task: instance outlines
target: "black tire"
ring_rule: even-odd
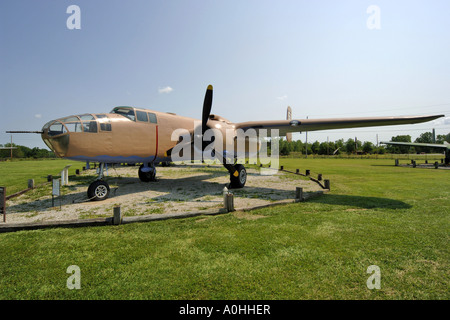
[[[143,172],[142,169],[144,166],[145,165],[141,165],[138,172],[139,178],[142,182],[147,182],[156,181],[156,170],[154,167],[152,171],[147,172]]]
[[[245,185],[247,177],[246,169],[245,168],[242,164],[238,164],[234,166],[235,168],[238,172],[239,173],[237,177],[236,177],[232,174],[230,174],[230,188],[235,188],[235,189],[239,188],[243,188]]]
[[[108,198],[110,193],[110,189],[109,185],[105,181],[99,180],[97,180],[90,184],[87,193],[89,200],[96,201],[100,201],[104,200]]]

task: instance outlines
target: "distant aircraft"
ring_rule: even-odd
[[[204,137],[208,129],[217,129],[225,138],[231,132],[231,139],[224,140],[222,145],[216,141],[211,142],[216,150],[223,150],[213,155],[218,158],[230,174],[230,188],[243,188],[247,179],[245,167],[237,162],[236,147],[238,132],[246,132],[252,129],[259,135],[263,129],[279,129],[279,136],[285,136],[292,132],[298,132],[333,129],[410,124],[419,123],[434,120],[444,115],[387,117],[327,119],[291,119],[291,110],[287,116],[287,120],[254,121],[234,123],[220,116],[211,114],[213,89],[209,84],[205,95],[201,120],[180,116],[172,113],[155,111],[127,106],[115,107],[110,113],[74,115],[50,121],[44,125],[40,132],[44,142],[58,157],[74,160],[100,162],[100,171],[98,177],[88,188],[88,197],[92,200],[105,200],[109,195],[109,185],[103,178],[104,163],[142,163],[138,171],[139,179],[144,182],[154,181],[156,173],[155,164],[172,160],[172,151],[181,144],[189,144],[196,153],[203,153],[207,147]],[[186,141],[182,134],[173,136],[178,129],[189,133],[192,139]],[[197,137],[202,141],[199,149],[193,142]],[[234,154],[231,162],[226,160],[229,154]],[[8,131],[13,134],[19,131]]]
[[[445,165],[449,165],[450,163],[450,144],[444,140],[444,144],[425,143],[421,143],[401,142],[379,142],[382,144],[398,145],[405,146],[413,146],[424,147],[441,148],[445,149]]]

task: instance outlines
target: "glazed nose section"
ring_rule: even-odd
[[[67,153],[69,145],[69,135],[66,128],[61,122],[57,121],[50,121],[43,127],[41,136],[45,144],[59,157],[65,157]]]

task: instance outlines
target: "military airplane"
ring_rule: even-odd
[[[103,180],[104,163],[133,163],[142,164],[137,173],[141,181],[146,182],[155,181],[156,172],[155,164],[173,160],[172,152],[182,144],[189,145],[198,153],[204,152],[207,148],[204,137],[209,129],[213,129],[225,136],[229,135],[232,139],[220,140],[209,139],[218,152],[212,153],[230,173],[230,188],[243,188],[248,178],[244,165],[238,163],[236,149],[238,133],[253,130],[258,134],[263,130],[278,130],[278,136],[290,136],[290,133],[320,130],[421,123],[439,118],[444,115],[354,118],[328,119],[292,119],[290,109],[285,120],[253,121],[234,123],[220,116],[211,113],[213,94],[213,87],[209,84],[205,95],[201,120],[182,116],[167,112],[161,112],[127,106],[114,107],[110,113],[72,115],[47,122],[39,133],[47,146],[59,157],[75,160],[101,163],[98,178],[88,187],[88,198],[92,200],[103,200],[108,198],[110,189],[108,183]],[[192,142],[201,139],[200,148]],[[231,162],[227,155],[232,154]],[[186,134],[190,135],[191,139],[187,139]],[[11,134],[19,131],[10,131]],[[246,143],[246,156],[248,147]]]
[[[447,142],[445,140],[443,144],[427,143],[422,143],[402,142],[379,142],[382,144],[398,145],[405,146],[430,147],[435,148],[441,148],[445,149],[445,158],[444,162],[447,167],[450,163],[450,144]]]

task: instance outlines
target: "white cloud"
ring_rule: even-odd
[[[174,89],[169,86],[166,87],[157,89],[159,90],[157,91],[160,93],[169,93],[173,91]]]
[[[35,118],[39,119],[43,117],[42,116],[41,114],[35,114]]]
[[[277,97],[277,99],[282,100],[283,100],[287,99],[287,95],[282,95],[284,96]]]
[[[433,123],[434,121],[434,125],[450,125],[450,116],[446,116],[448,117],[444,117],[434,120]]]

